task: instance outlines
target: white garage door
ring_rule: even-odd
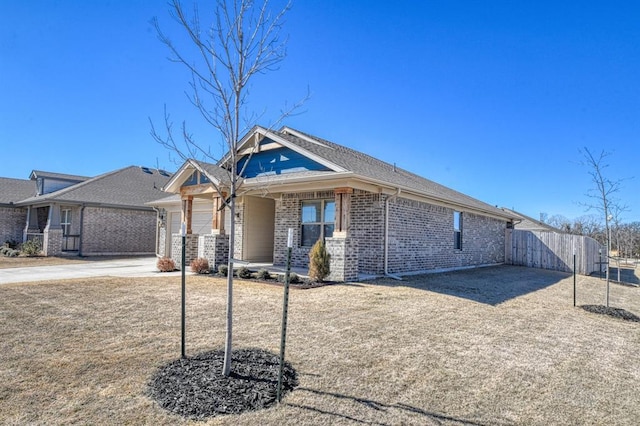
[[[199,235],[211,234],[211,229],[213,213],[212,210],[194,210],[192,214],[192,233]],[[181,229],[181,212],[170,212],[170,227],[168,235],[179,234]],[[230,228],[230,217],[229,211],[228,207],[225,211],[225,229],[227,233]],[[166,252],[170,253],[170,238],[167,242],[168,247]]]

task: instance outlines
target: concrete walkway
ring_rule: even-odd
[[[180,271],[162,273],[157,270],[156,263],[158,259],[154,256],[149,257],[136,257],[119,259],[89,260],[78,263],[59,265],[24,267],[0,269],[0,284],[41,281],[96,277],[101,276],[126,277],[153,277],[180,276]],[[280,274],[285,273],[285,268],[274,266],[268,263],[257,263],[237,262],[234,267],[246,266],[253,270],[264,268],[268,269],[271,273]],[[296,272],[300,277],[305,277],[308,269],[302,268],[292,268],[292,272]],[[188,267],[185,274],[191,275],[193,274]]]
[[[0,284],[39,281],[43,281],[104,276],[127,277],[150,277],[180,275],[180,272],[160,273],[156,267],[157,257],[136,257],[113,260],[94,260],[78,263],[62,265],[27,267],[0,269]],[[192,274],[188,270],[186,274]]]

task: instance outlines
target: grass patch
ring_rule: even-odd
[[[286,396],[282,404],[268,409],[196,422],[165,411],[147,395],[148,383],[158,370],[180,356],[180,279],[175,277],[139,278],[101,278],[0,286],[0,424],[145,424],[250,425],[419,424],[423,425],[600,424],[636,424],[640,415],[639,324],[590,313],[572,306],[573,279],[566,274],[516,267],[499,267],[414,277],[406,281],[335,285],[290,294],[287,359],[297,371],[299,386]],[[275,354],[279,352],[282,288],[250,281],[236,282],[234,332],[236,349],[258,347]],[[191,275],[187,279],[187,356],[192,356],[221,348],[224,340],[225,279]],[[578,277],[578,304],[599,304],[604,299],[604,282],[596,278]],[[611,305],[636,313],[640,312],[640,294],[635,287],[611,286]],[[500,291],[506,284],[518,289]]]

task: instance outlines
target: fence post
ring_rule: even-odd
[[[575,308],[576,304],[576,253],[574,249],[573,256],[573,305]]]

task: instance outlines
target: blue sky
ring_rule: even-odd
[[[592,185],[578,150],[584,146],[595,152],[609,151],[607,175],[612,179],[627,178],[618,197],[630,208],[623,221],[640,221],[639,173],[640,142],[640,3],[633,2],[389,1],[322,1],[298,0],[287,16],[284,31],[290,37],[285,61],[278,71],[260,77],[251,89],[252,106],[263,115],[259,124],[270,125],[284,105],[304,97],[308,87],[313,95],[300,114],[287,120],[287,125],[362,151],[494,205],[505,206],[537,218],[541,212],[574,218],[586,214],[580,203],[591,202],[585,195]],[[151,139],[149,117],[160,125],[164,104],[177,122],[184,120],[198,140],[217,148],[217,135],[203,124],[184,96],[190,78],[185,69],[171,62],[150,21],[155,15],[169,35],[178,30],[169,18],[166,0],[0,1],[0,142],[2,157],[0,176],[26,179],[32,169],[93,175],[134,164],[175,170],[170,153]]]

